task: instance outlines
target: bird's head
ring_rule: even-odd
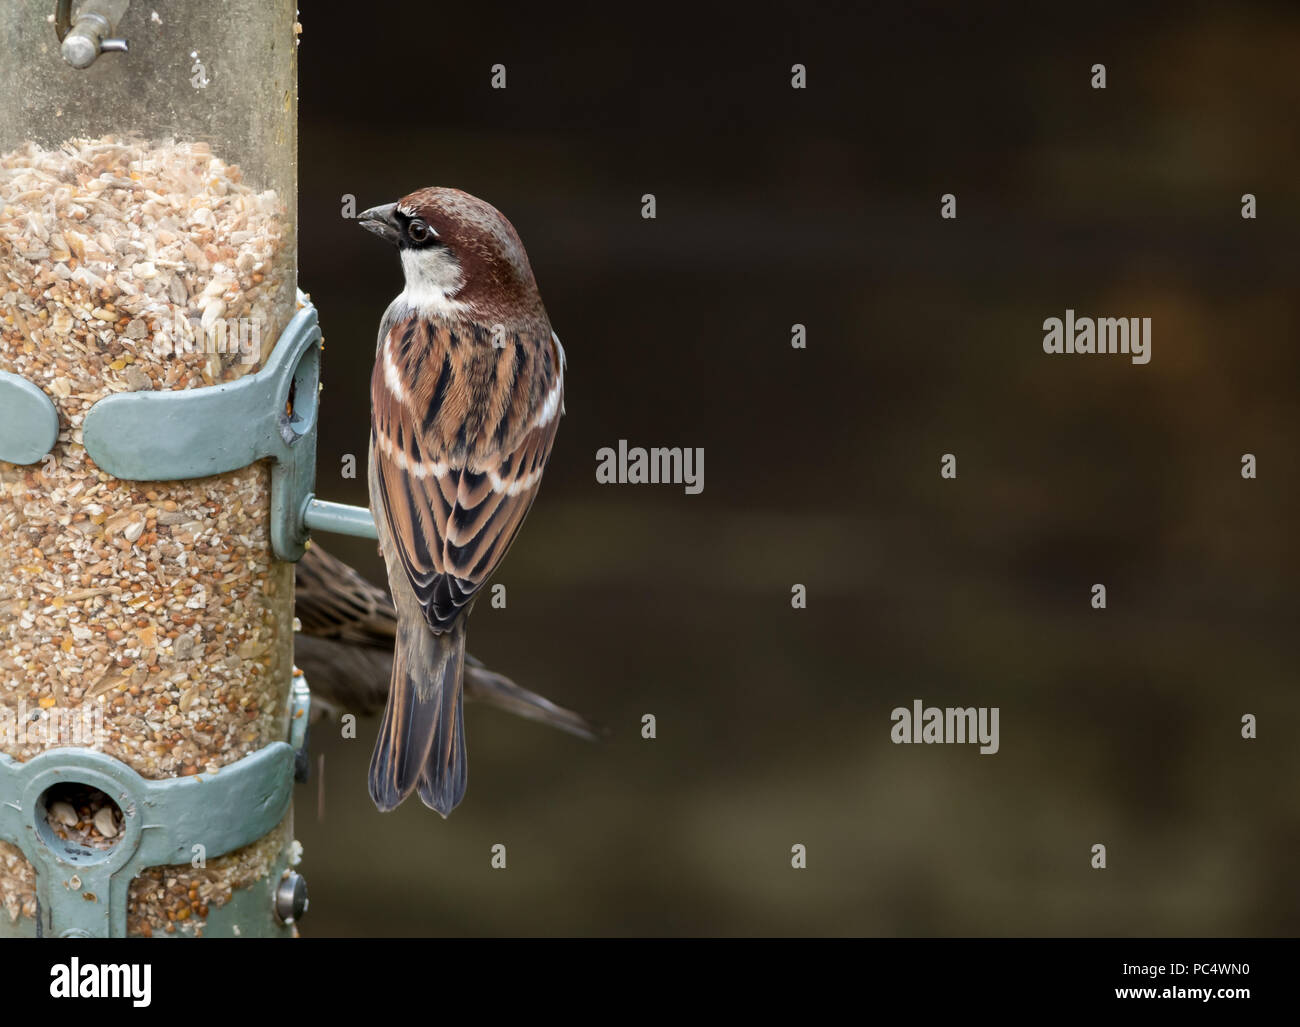
[[[362,226],[395,246],[400,254],[406,285],[402,297],[408,306],[429,317],[469,317],[488,323],[521,324],[545,315],[527,254],[513,226],[498,210],[478,198],[457,189],[432,187],[413,192],[399,201],[365,210],[358,218]]]

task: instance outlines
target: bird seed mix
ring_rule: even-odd
[[[58,443],[42,464],[0,464],[0,751],[22,762],[55,745],[87,744],[66,731],[76,717],[100,728],[97,747],[149,778],[209,774],[287,734],[286,705],[292,642],[292,566],[274,561],[269,538],[269,471],[264,464],[213,477],[177,482],[123,482],[95,468],[82,445],[82,422],[92,403],[114,392],[187,389],[231,381],[259,368],[295,308],[294,240],[282,203],[274,192],[254,190],[204,143],[148,143],[107,137],[48,150],[29,144],[0,158],[0,369],[23,376],[51,397],[61,418]],[[289,840],[287,821],[266,838],[199,868],[152,868],[131,885],[130,933],[199,933],[208,908],[264,873]],[[11,919],[34,914],[33,870],[16,849],[0,842],[0,902]],[[48,812],[62,829],[104,846],[121,828],[120,816],[66,804]]]

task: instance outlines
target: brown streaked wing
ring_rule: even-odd
[[[367,581],[351,567],[313,543],[295,566],[295,614],[298,618],[304,635],[367,646],[392,647],[396,632],[396,612],[388,593]]]
[[[562,373],[550,331],[499,349],[490,346],[484,332],[466,328],[464,338],[449,326],[433,326],[415,317],[394,324],[378,353],[372,381],[372,447],[384,517],[409,581],[433,630],[446,631],[503,559],[535,498],[557,428],[562,400]]]

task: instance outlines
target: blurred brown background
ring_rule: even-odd
[[[478,604],[469,649],[516,680],[611,726],[612,740],[594,746],[479,706],[468,709],[468,799],[446,823],[414,801],[380,816],[365,795],[374,720],[352,742],[316,729],[312,759],[324,755],[323,819],[317,819],[317,781],[298,789],[297,821],[312,898],[307,935],[550,934],[1108,935],[1293,934],[1300,928],[1300,703],[1295,686],[1297,286],[1300,11],[1290,4],[1073,5],[1048,13],[1023,4],[742,5],[368,4],[363,24],[334,5],[305,0],[301,57],[301,283],[320,307],[327,340],[318,493],[364,504],[364,477],[341,479],[343,454],[365,461],[368,377],[379,316],[402,282],[396,257],[339,214],[346,193],[363,209],[424,185],[457,185],[497,204],[520,230],[569,361],[567,409],[541,496],[501,573],[509,608]],[[890,744],[890,710],[912,702],[1001,707],[1001,751]],[[618,441],[705,448],[705,490],[595,484],[595,451]],[[1043,355],[1041,321],[1069,307],[1083,315],[1152,317],[1153,358]],[[324,544],[382,582],[374,544],[324,537]],[[941,453],[958,455],[958,480],[939,479]],[[959,220],[939,219],[943,192],[957,194]],[[1092,583],[1108,585],[1109,610],[1089,608]],[[789,348],[792,323],[808,325],[808,351]],[[508,845],[509,870],[490,870],[489,848]],[[1259,457],[1259,480],[1240,479],[1242,453]],[[1090,846],[1107,844],[1109,869],[1090,870]],[[1240,218],[1242,193],[1258,195],[1259,220]],[[792,583],[808,585],[808,610],[790,609]],[[789,88],[792,63],[808,65],[808,89]],[[657,194],[658,220],[640,219],[642,193]],[[1259,717],[1259,739],[1240,739],[1242,714]],[[808,846],[808,870],[790,869],[792,844]],[[507,65],[508,89],[489,89],[492,64]],[[642,714],[657,715],[658,740],[640,739]],[[1089,88],[1091,65],[1106,64],[1108,89]]]

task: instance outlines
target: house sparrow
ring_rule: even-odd
[[[295,612],[302,628],[295,638],[294,662],[302,669],[312,693],[313,719],[319,712],[370,715],[384,709],[393,663],[393,648],[397,631],[397,612],[388,594],[362,577],[358,572],[314,543],[295,566]],[[508,677],[492,672],[468,652],[465,657],[464,692],[467,699],[485,702],[522,717],[529,718],[589,740],[597,740],[604,732],[585,718],[515,684]]]
[[[379,329],[371,387],[370,498],[399,623],[390,691],[369,773],[370,796],[381,811],[394,809],[415,789],[426,805],[446,817],[464,796],[467,770],[462,713],[462,684],[466,623],[477,593],[503,559],[537,493],[562,411],[564,353],[551,329],[523,245],[509,221],[489,204],[456,189],[428,188],[359,215],[361,225],[398,248],[406,287],[386,310]]]

